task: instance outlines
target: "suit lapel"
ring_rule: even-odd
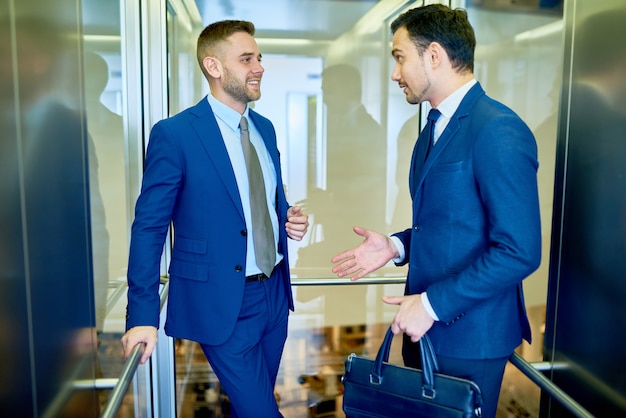
[[[418,148],[426,146],[423,142],[427,138],[425,133],[422,131],[426,130],[424,128],[419,135],[413,150],[409,174],[409,188],[411,195],[412,200],[415,196],[415,193],[419,184],[421,184],[421,180],[424,176],[417,172],[417,168],[420,164],[417,163],[417,157],[420,153]],[[421,171],[424,172],[423,168]]]
[[[207,99],[205,97],[193,108],[191,112],[196,118],[191,120],[191,126],[197,135],[199,140],[205,149],[209,160],[214,167],[241,216],[244,220],[243,208],[235,176],[225,144],[218,125]]]
[[[421,187],[426,176],[436,161],[437,161],[448,145],[458,133],[461,128],[461,121],[468,116],[477,99],[485,93],[479,83],[476,83],[468,92],[463,99],[444,130],[438,139],[436,145],[432,147],[429,155],[424,164],[421,174],[416,173],[419,177],[416,182],[415,187],[416,192]]]

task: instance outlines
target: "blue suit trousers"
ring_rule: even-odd
[[[263,282],[250,282],[245,285],[243,302],[234,332],[224,344],[218,345],[201,344],[202,349],[220,382],[230,401],[231,409],[231,417],[248,418],[263,416],[268,418],[281,417],[274,394],[274,387],[287,334],[288,312],[288,298],[277,268],[270,278]]]

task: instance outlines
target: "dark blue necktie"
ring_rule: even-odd
[[[434,143],[434,132],[436,123],[441,114],[440,110],[434,109],[430,109],[428,116],[428,121],[429,129],[428,142],[425,156],[424,157],[424,161],[428,157],[430,150]]]
[[[434,138],[434,132],[435,124],[442,113],[436,109],[431,109],[428,115],[428,121],[426,126],[418,138],[418,142],[416,145],[416,151],[414,155],[413,168],[414,166],[413,175],[415,176],[419,176],[423,168],[424,163],[429,154]]]

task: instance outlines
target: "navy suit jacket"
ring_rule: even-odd
[[[146,157],[141,193],[137,201],[132,231],[128,271],[129,291],[126,328],[142,325],[159,326],[159,310],[158,289],[160,260],[166,235],[171,221],[173,228],[173,251],[169,267],[170,283],[165,331],[168,335],[214,345],[222,344],[232,334],[241,307],[245,283],[247,236],[247,228],[234,172],[218,125],[206,96],[198,104],[156,124],[152,129]],[[276,206],[279,223],[278,251],[285,256],[274,275],[283,282],[289,299],[289,308],[293,310],[287,251],[287,234],[284,228],[288,206],[284,192],[275,131],[271,122],[250,109],[249,116],[261,135],[272,159],[277,177]]]
[[[531,334],[524,304],[522,280],[539,267],[541,255],[541,232],[536,172],[538,167],[536,142],[529,128],[512,110],[486,96],[478,82],[468,92],[436,144],[432,149],[421,173],[410,173],[410,187],[413,203],[412,227],[395,235],[404,243],[407,256],[402,264],[409,263],[406,294],[426,293],[439,319],[428,333],[438,354],[457,358],[482,359],[508,356],[525,339],[531,342]]]

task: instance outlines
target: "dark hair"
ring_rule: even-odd
[[[403,27],[407,29],[410,38],[415,44],[420,55],[432,42],[438,42],[446,51],[454,68],[460,71],[468,71],[473,72],[474,64],[474,54],[476,43],[474,31],[467,17],[467,12],[463,9],[452,9],[439,3],[411,9],[402,14],[392,22],[391,29],[394,34],[399,28]]]
[[[240,32],[245,32],[254,37],[255,31],[254,24],[248,21],[240,20],[225,20],[221,21],[215,22],[205,27],[198,37],[197,44],[197,60],[204,74],[205,71],[202,64],[203,59],[207,56],[216,54],[216,45],[222,42],[235,33]]]

